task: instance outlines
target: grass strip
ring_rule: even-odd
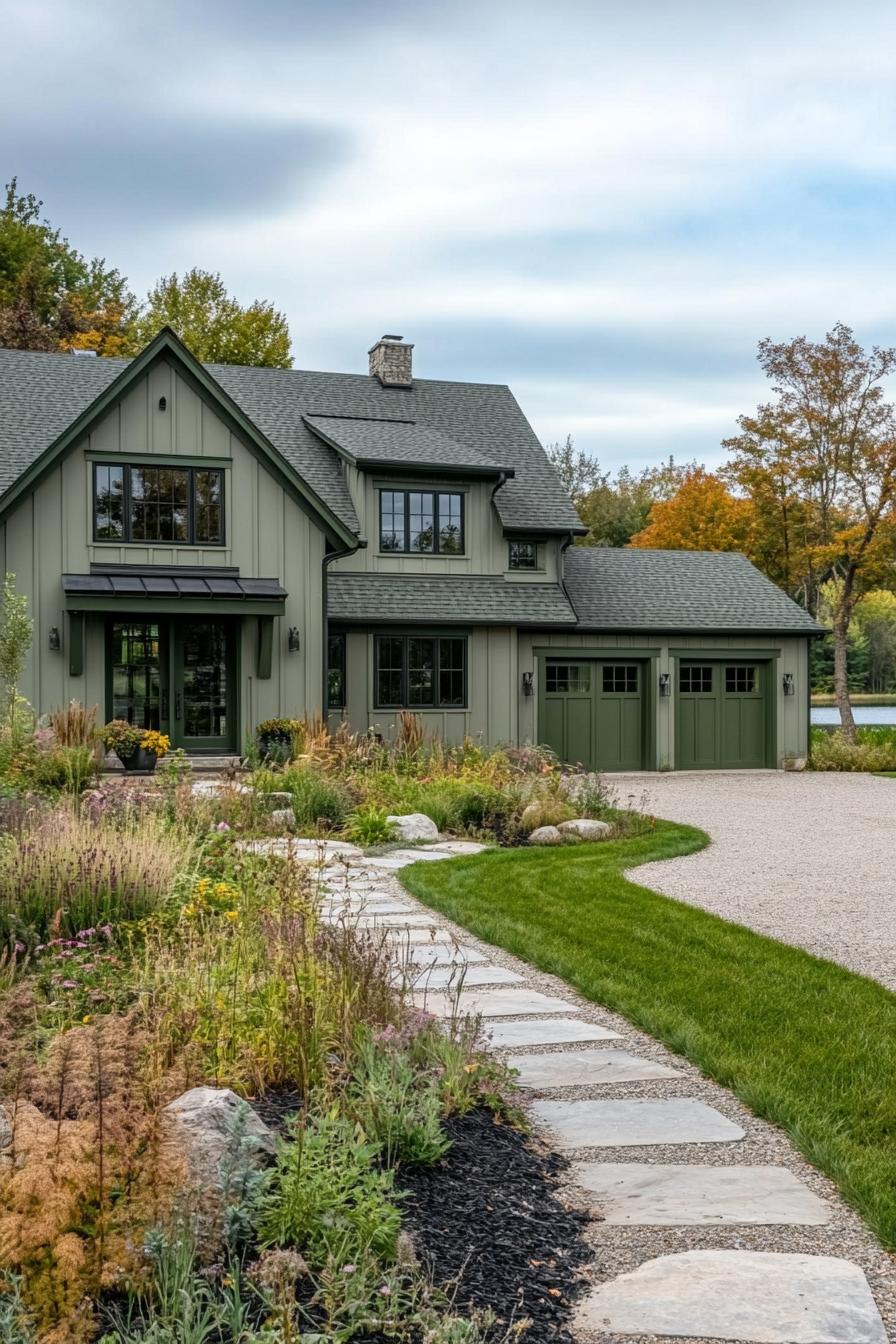
[[[756,1113],[784,1128],[805,1157],[832,1179],[889,1250],[896,1249],[896,996],[873,980],[628,881],[624,869],[697,851],[708,842],[703,832],[664,821],[646,836],[594,845],[497,851],[440,864],[418,864],[402,870],[399,878],[414,896],[481,938],[564,980],[587,998],[617,1011],[732,1091]]]

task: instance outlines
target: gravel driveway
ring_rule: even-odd
[[[620,802],[629,801],[660,817],[695,825],[710,834],[712,845],[696,855],[641,866],[630,875],[635,881],[865,974],[896,990],[896,781],[862,774],[764,772],[760,771],[607,776]]]

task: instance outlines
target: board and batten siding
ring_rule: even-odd
[[[367,538],[368,546],[348,557],[334,562],[331,572],[367,572],[438,575],[505,575],[509,581],[522,580],[529,583],[542,581],[556,583],[558,579],[559,541],[549,540],[539,543],[540,569],[526,572],[508,570],[508,542],[493,504],[494,482],[463,482],[452,478],[436,479],[363,471],[345,463],[345,478],[358,516],[361,535]],[[379,493],[381,489],[394,490],[452,491],[462,493],[465,499],[465,552],[455,556],[416,553],[400,554],[380,551]]]
[[[728,652],[735,658],[744,652],[773,654],[771,685],[776,725],[776,764],[805,758],[808,750],[808,717],[805,698],[808,674],[808,640],[800,637],[620,634],[578,634],[567,631],[523,631],[502,627],[467,629],[468,647],[468,707],[463,710],[422,711],[419,715],[427,732],[440,735],[447,743],[458,743],[467,735],[489,745],[539,743],[538,706],[538,681],[543,672],[543,659],[534,650],[580,651],[582,657],[654,653],[651,676],[667,671],[672,679],[672,696],[654,695],[656,760],[647,763],[647,769],[671,769],[675,761],[676,660],[669,650]],[[346,708],[344,716],[330,714],[330,724],[335,727],[343,716],[354,732],[377,731],[388,739],[397,732],[398,712],[375,709],[373,632],[356,630],[346,636]],[[796,694],[785,697],[781,686],[784,673],[793,674]],[[534,673],[533,695],[524,696],[521,677],[527,671]]]
[[[17,575],[17,590],[28,595],[35,634],[21,690],[41,714],[75,699],[98,706],[100,720],[105,718],[104,615],[86,616],[84,675],[70,676],[61,574],[88,572],[91,563],[176,566],[236,566],[242,577],[278,578],[288,593],[285,616],[274,618],[274,655],[270,679],[256,677],[257,618],[242,619],[239,644],[240,730],[243,737],[262,718],[318,712],[322,699],[322,566],[326,538],[315,520],[295,501],[272,472],[218,416],[215,411],[171,365],[164,361],[152,367],[20,503],[0,527],[3,566]],[[225,467],[225,546],[213,547],[178,545],[130,545],[93,541],[92,461],[106,457],[145,463],[158,455],[215,460]],[[301,651],[287,652],[287,632],[292,625],[300,630]],[[49,628],[61,630],[63,647],[60,653],[48,650]],[[161,397],[166,398],[166,411],[158,409]]]

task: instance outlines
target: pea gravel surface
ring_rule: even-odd
[[[706,1102],[746,1132],[743,1141],[686,1145],[651,1145],[649,1150],[626,1147],[563,1151],[566,1159],[611,1162],[651,1161],[703,1165],[773,1165],[786,1167],[831,1207],[831,1221],[823,1226],[730,1225],[726,1226],[624,1226],[605,1223],[593,1198],[570,1180],[565,1193],[572,1207],[590,1211],[595,1218],[585,1235],[595,1255],[583,1273],[592,1286],[613,1279],[656,1257],[697,1249],[726,1249],[839,1256],[860,1266],[866,1275],[891,1344],[896,1344],[896,1259],[885,1252],[860,1217],[845,1204],[833,1184],[804,1160],[783,1131],[756,1116],[727,1090],[704,1077],[697,1068],[633,1026],[624,1018],[583,998],[557,977],[539,972],[521,960],[478,939],[435,912],[432,916],[439,943],[449,938],[487,954],[489,963],[519,972],[527,988],[568,1001],[572,1010],[551,1016],[574,1016],[620,1033],[608,1045],[675,1068],[675,1078],[586,1088],[546,1090],[530,1095],[543,1099],[692,1097]],[[602,1333],[598,1336],[582,1335],[583,1344],[654,1344],[657,1336]],[[391,874],[382,884],[418,911],[425,910]],[[514,1054],[529,1054],[531,1046],[502,1052],[511,1066]],[[581,1049],[576,1043],[543,1048],[547,1051]],[[678,1344],[696,1344],[696,1340],[678,1338]],[[644,881],[644,867],[638,868],[638,881]],[[483,1020],[486,1036],[490,1024]]]
[[[635,882],[840,964],[896,990],[896,780],[865,774],[755,771],[751,772],[691,772],[662,775],[609,775],[604,778],[621,804],[633,804],[657,817],[698,827],[709,835],[712,843],[698,854],[640,866],[628,875]]]

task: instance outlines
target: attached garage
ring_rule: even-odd
[[[637,659],[548,659],[544,666],[540,721],[543,726],[543,741],[554,750],[562,761],[579,764],[590,770],[611,771],[639,770],[644,768],[648,737],[649,661]]]
[[[774,763],[775,756],[773,707],[770,693],[774,660],[736,659],[729,654],[719,658],[701,656],[677,659],[676,764],[677,769],[734,769],[763,768]]]

